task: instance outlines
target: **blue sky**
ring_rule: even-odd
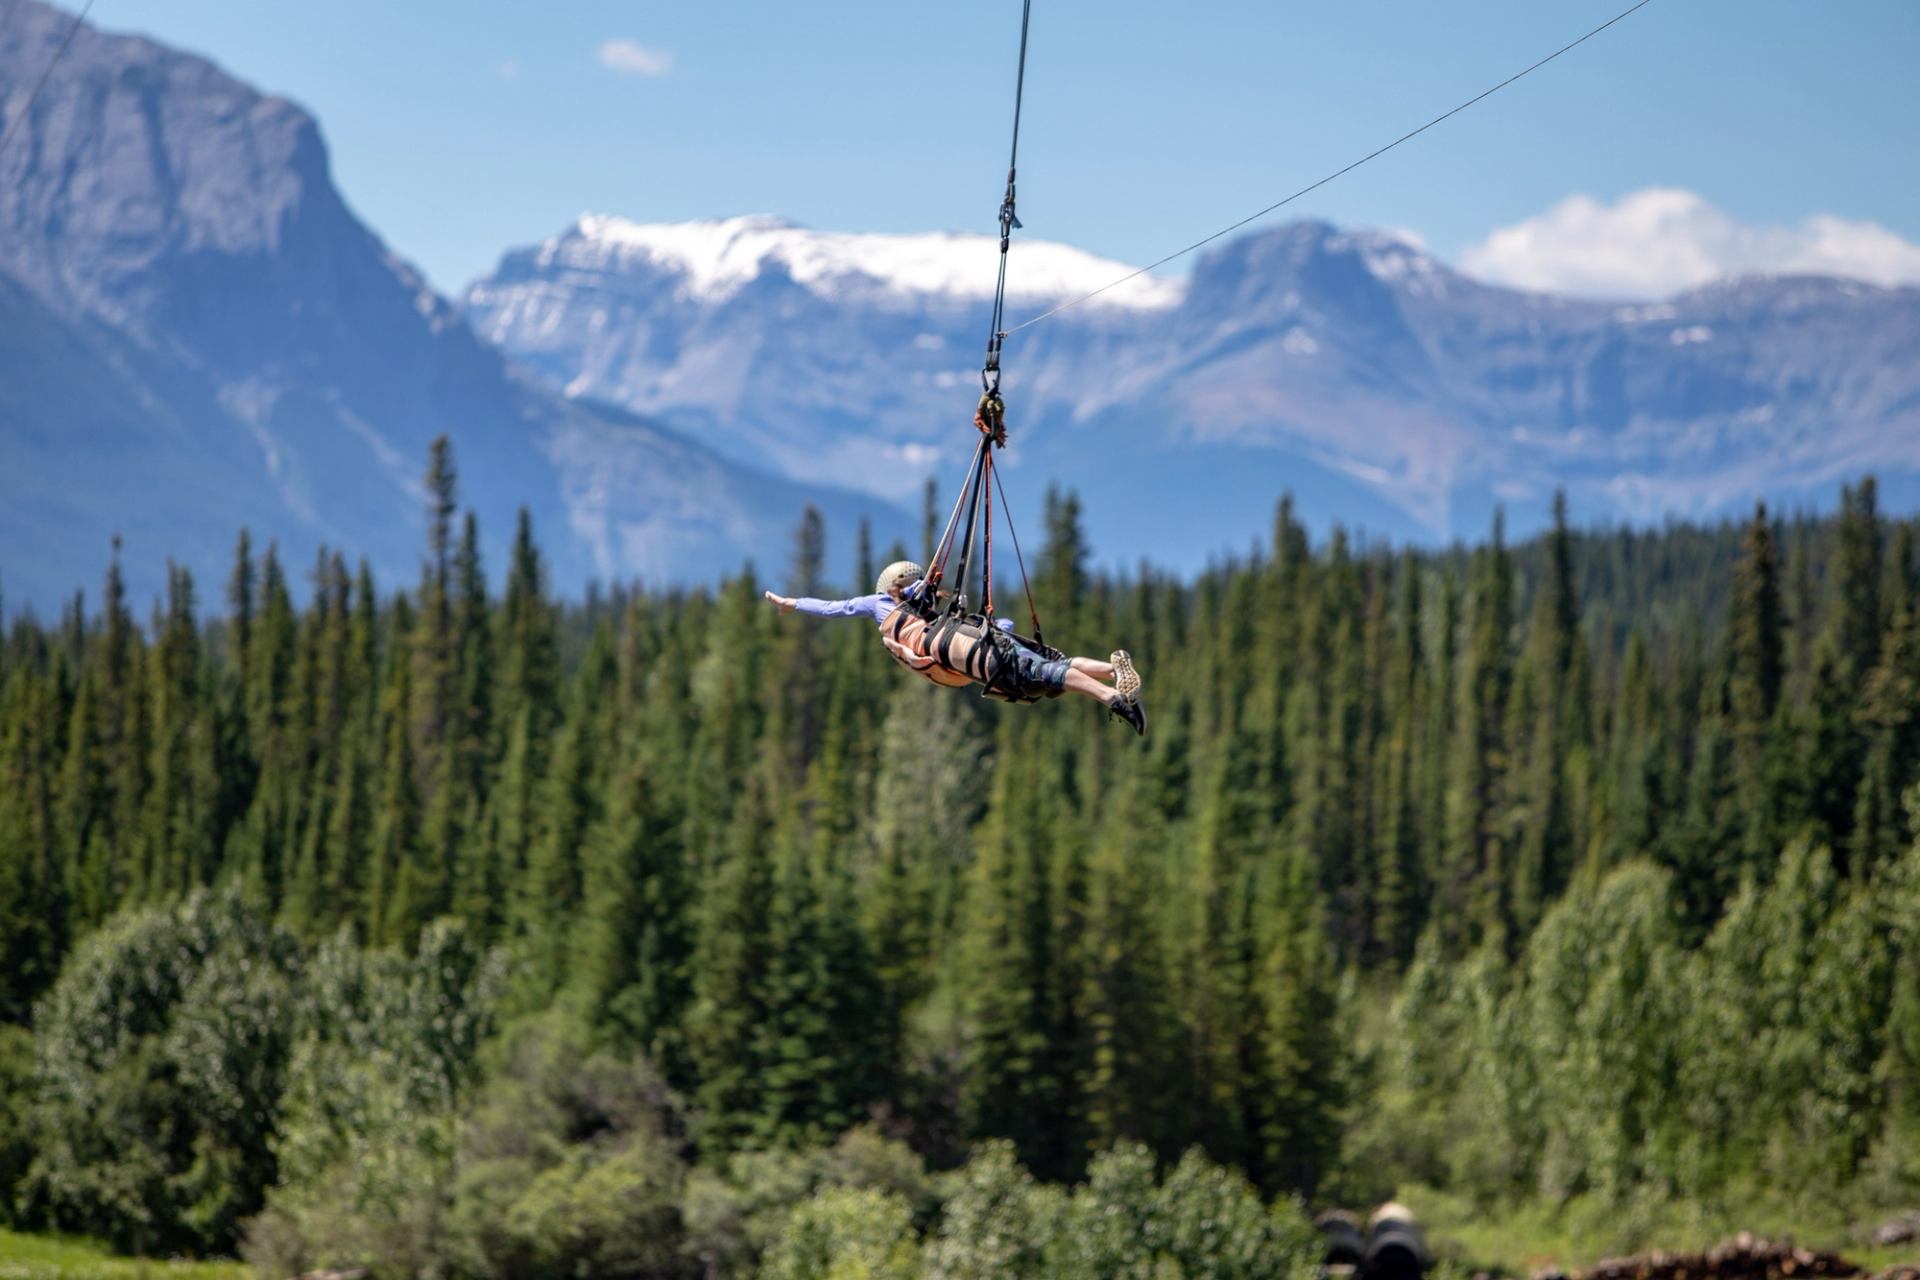
[[[688,4],[463,0],[96,0],[91,21],[205,53],[249,82],[300,101],[320,118],[347,199],[393,246],[451,292],[490,267],[504,248],[544,238],[589,209],[655,222],[769,211],[818,228],[856,230],[990,229],[1004,171],[1019,1]],[[1285,211],[1348,224],[1411,230],[1446,259],[1472,253],[1490,235],[1581,194],[1607,204],[1648,187],[1685,188],[1736,229],[1794,228],[1821,213],[1879,225],[1907,242],[1920,240],[1920,102],[1911,70],[1920,60],[1920,4],[1912,0],[1659,0],[1544,70]],[[1036,0],[1022,151],[1021,212],[1030,232],[1132,262],[1147,261],[1281,197],[1502,78],[1624,8],[1627,0],[1355,0],[1340,4]],[[632,45],[608,67],[599,51],[611,40]]]

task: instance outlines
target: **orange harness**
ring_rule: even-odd
[[[1013,662],[1010,651],[1023,644],[1019,639],[999,633],[984,615],[959,616],[945,613],[929,619],[905,604],[894,611],[883,628],[883,634],[915,656],[932,660],[925,666],[914,666],[889,646],[889,653],[902,665],[938,685],[952,688],[975,682],[984,686],[983,695],[1010,702],[1030,702],[1060,694],[1058,689],[1029,688],[1019,679],[1019,665]],[[1053,661],[1065,656],[1037,642],[1025,642],[1025,646]],[[972,642],[956,662],[953,648],[956,637]]]
[[[889,647],[889,654],[896,662],[933,683],[945,687],[959,687],[972,682],[972,678],[964,671],[945,666],[945,654],[935,652],[933,646],[935,626],[908,606],[901,605],[894,610],[884,627],[883,634],[918,657],[933,660],[926,666],[914,666]]]

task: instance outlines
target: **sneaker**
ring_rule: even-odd
[[[1138,694],[1142,685],[1142,680],[1128,653],[1124,650],[1112,652],[1109,663],[1115,668],[1114,679],[1114,688],[1125,698],[1133,698]]]
[[[1135,729],[1138,734],[1143,736],[1146,732],[1146,714],[1142,705],[1137,697],[1123,695],[1114,699],[1107,704],[1109,712]]]

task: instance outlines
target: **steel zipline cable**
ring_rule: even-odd
[[[1639,0],[1635,4],[1574,40],[1482,92],[1364,156],[1274,203],[1201,239],[1081,296],[1075,297],[998,334],[1002,339],[1076,306],[1194,251],[1272,213],[1405,143],[1532,73],[1622,21],[1653,1]]]
[[[84,4],[75,16],[64,37],[27,99],[19,114],[0,137],[0,157],[4,156],[8,144],[18,129],[28,116],[38,96],[71,43],[93,6],[94,0],[85,0]]]
[[[1003,323],[1008,255],[1012,230],[1022,227],[1015,213],[1018,140],[1024,89],[1024,76],[1032,0],[1023,0],[1023,4],[1009,164],[1005,194],[999,212],[999,254],[998,275],[991,317],[987,358],[983,371],[983,390],[997,392],[1000,346],[1005,335],[1000,327]]]

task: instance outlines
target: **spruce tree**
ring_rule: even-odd
[[[731,1152],[754,1134],[763,1113],[769,1018],[773,879],[772,828],[762,784],[756,776],[737,806],[725,847],[712,862],[700,885],[692,1003],[685,1023],[688,1049],[697,1083],[694,1095],[703,1117],[698,1139],[705,1152]]]
[[[1846,864],[1851,875],[1868,876],[1893,863],[1914,838],[1905,799],[1920,767],[1920,616],[1916,616],[1910,594],[1902,594],[1895,602],[1892,620],[1876,663],[1860,691],[1859,723],[1866,740],[1863,766],[1855,803]]]
[[[246,683],[254,611],[255,573],[249,532],[244,527],[238,536],[234,565],[227,588],[227,622],[231,654],[242,685]]]
[[[1075,993],[1077,1020],[1085,1029],[1088,1051],[1077,1091],[1084,1100],[1089,1148],[1101,1151],[1123,1141],[1145,1142],[1170,1159],[1184,1137],[1176,1123],[1182,1109],[1180,1064],[1184,1047],[1169,987],[1166,953],[1157,909],[1162,888],[1155,864],[1160,845],[1128,831],[1136,821],[1164,839],[1165,828],[1155,826],[1149,803],[1134,795],[1127,802],[1130,822],[1110,832],[1090,862],[1080,990]]]
[[[421,817],[411,722],[413,668],[409,648],[413,626],[412,611],[404,595],[395,597],[390,613],[390,644],[379,714],[383,738],[378,781],[378,797],[371,828],[365,907],[367,936],[387,943],[403,938],[408,923],[418,918],[412,902],[412,867],[417,861]]]
[[[963,1104],[970,1130],[977,1135],[1011,1137],[1028,1163],[1052,1176],[1072,1176],[1084,1155],[1077,1084],[1084,1039],[1072,1013],[1073,988],[1063,984],[1074,963],[1079,926],[1073,897],[1084,890],[1057,881],[1062,869],[1048,836],[1057,830],[1058,776],[1055,763],[1041,758],[1039,736],[1029,721],[1006,721],[1004,725],[992,799],[979,832],[965,887],[962,933],[956,944],[965,982],[961,990],[962,1008],[971,1030],[963,1064]]]
[[[1775,855],[1786,833],[1781,792],[1786,780],[1780,771],[1778,716],[1785,676],[1785,624],[1773,535],[1764,504],[1759,504],[1745,534],[1741,559],[1736,567],[1728,631],[1729,672],[1728,708],[1733,745],[1734,791],[1745,830],[1741,853],[1747,866],[1761,866]]]
[[[781,1147],[818,1146],[852,1118],[834,1095],[847,1084],[839,1052],[849,1046],[836,1043],[831,1018],[831,982],[822,935],[820,902],[804,839],[790,816],[772,830],[769,851],[773,865],[766,910],[766,966],[758,981],[766,1016],[756,1031],[755,1055],[761,1066],[755,1085],[760,1095],[753,1122],[754,1145]]]
[[[1491,543],[1474,554],[1474,579],[1467,620],[1453,773],[1448,790],[1446,867],[1441,884],[1440,909],[1456,939],[1465,943],[1507,937],[1506,845],[1495,816],[1509,766],[1504,730],[1511,675],[1511,569],[1504,542],[1502,518],[1496,515]]]
[[[269,912],[278,908],[297,846],[297,827],[305,786],[307,735],[298,720],[297,680],[300,643],[297,619],[275,545],[270,542],[261,563],[257,612],[249,643],[244,740],[252,756],[252,785],[243,816],[228,835],[226,858],[240,873],[257,905]]]
[[[1281,869],[1271,934],[1266,944],[1262,974],[1265,1094],[1262,1120],[1260,1168],[1270,1189],[1286,1189],[1311,1198],[1335,1168],[1345,1101],[1345,1039],[1338,1025],[1337,968],[1327,940],[1328,929],[1310,878],[1298,865]]]
[[[1424,873],[1416,738],[1421,722],[1431,712],[1424,699],[1426,687],[1422,624],[1420,568],[1410,551],[1402,555],[1397,572],[1398,597],[1385,673],[1384,712],[1386,721],[1379,771],[1379,821],[1374,842],[1372,954],[1396,967],[1409,963],[1423,925]]]
[[[544,742],[558,714],[559,672],[558,642],[553,607],[547,597],[547,571],[534,540],[530,514],[524,506],[519,510],[500,616],[498,705],[502,724],[510,725],[525,712],[531,741]]]
[[[563,982],[569,946],[564,923],[577,908],[582,894],[578,851],[592,823],[594,804],[592,794],[593,746],[585,740],[586,729],[571,716],[556,738],[550,770],[541,788],[539,828],[531,847],[526,871],[514,894],[514,933],[528,940],[532,956],[531,975],[536,989],[550,993]]]
[[[1557,898],[1571,876],[1575,844],[1567,770],[1586,745],[1575,731],[1588,691],[1573,685],[1580,649],[1579,612],[1564,492],[1556,494],[1553,529],[1547,540],[1547,569],[1536,596],[1534,611],[1508,711],[1505,736],[1514,746],[1505,788],[1508,809],[1502,820],[1510,853],[1508,900],[1513,922],[1522,933],[1530,932],[1549,902]]]
[[[1877,503],[1877,485],[1870,475],[1856,485],[1842,488],[1841,510],[1835,527],[1834,576],[1836,599],[1831,630],[1840,657],[1854,678],[1862,678],[1875,664],[1884,624],[1881,595],[1884,573],[1882,524]]]
[[[109,851],[111,846],[108,809],[106,739],[100,706],[98,676],[90,667],[82,672],[63,727],[64,743],[54,805],[56,860],[64,875],[63,892],[75,930],[90,928],[106,918],[118,903]]]
[[[68,941],[67,891],[58,861],[56,745],[61,732],[52,685],[26,662],[14,666],[0,686],[0,1022],[27,1022],[33,1003],[54,980]]]
[[[143,892],[150,898],[172,896],[211,881],[217,867],[220,843],[221,798],[213,704],[204,687],[207,669],[201,649],[191,577],[185,569],[170,565],[165,621],[150,658],[153,738],[141,835]]]
[[[636,752],[610,778],[611,799],[605,816],[589,836],[582,854],[582,898],[573,973],[591,1008],[601,1009],[621,1041],[645,1052],[671,1082],[684,1085],[690,1077],[682,1026],[691,997],[694,926],[692,894],[678,832],[662,809],[656,786]]]

